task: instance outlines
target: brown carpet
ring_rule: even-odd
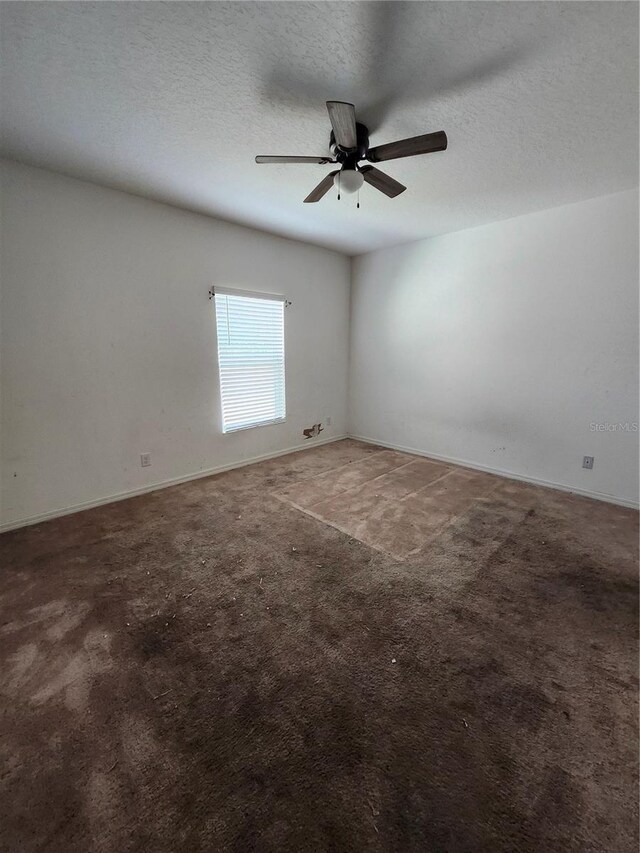
[[[127,851],[452,851],[630,851],[638,850],[637,773],[637,514],[630,510],[446,466],[351,441],[343,441],[0,536],[1,608],[0,850],[123,853]]]
[[[287,502],[359,540],[400,560],[416,555],[426,547],[435,535],[478,500],[487,496],[504,484],[504,480],[498,477],[389,450],[382,450],[364,458],[286,486],[277,496]]]

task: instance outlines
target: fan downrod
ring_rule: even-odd
[[[349,150],[340,148],[335,141],[335,136],[333,130],[331,131],[329,148],[333,158],[345,168],[350,168],[355,169],[359,161],[365,159],[369,146],[369,138],[368,127],[358,122],[356,123],[357,143],[357,148]]]

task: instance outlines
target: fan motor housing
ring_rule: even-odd
[[[345,168],[356,168],[357,164],[359,160],[365,159],[369,146],[369,139],[368,128],[364,125],[360,123],[356,123],[357,141],[357,147],[353,150],[344,150],[337,145],[333,131],[331,131],[330,138],[330,151],[333,157]]]

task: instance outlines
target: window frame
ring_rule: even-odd
[[[286,422],[287,407],[286,392],[287,381],[286,370],[286,349],[285,308],[290,304],[284,295],[260,291],[251,291],[227,287],[213,286],[210,290],[210,295],[214,305],[214,319],[216,331],[216,350],[218,365],[218,384],[220,407],[221,430],[223,434],[231,434],[249,429],[280,424]],[[227,296],[266,301],[282,302],[282,405],[284,414],[280,417],[227,427],[225,425],[222,378],[222,371],[216,296]]]

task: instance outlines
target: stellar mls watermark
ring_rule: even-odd
[[[638,433],[639,429],[639,425],[638,422],[616,422],[612,423],[606,422],[592,422],[588,425],[591,432],[619,432]]]

